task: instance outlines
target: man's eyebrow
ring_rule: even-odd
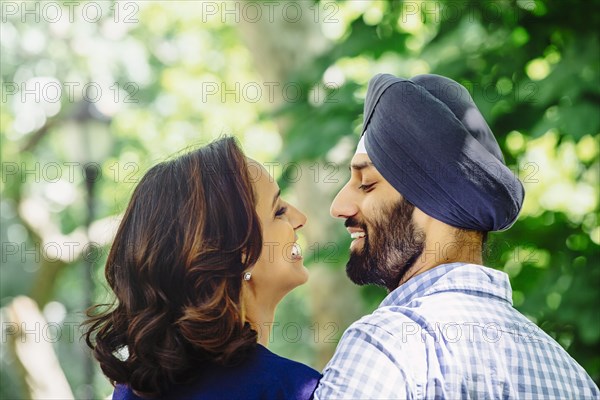
[[[272,208],[274,208],[275,204],[281,193],[281,192],[280,188],[275,195],[272,202]]]
[[[363,161],[365,162],[355,163],[351,164],[349,168],[351,170],[361,171],[363,169],[373,166],[373,163],[370,161]]]

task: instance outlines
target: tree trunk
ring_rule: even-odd
[[[272,19],[263,18],[256,22],[241,21],[237,28],[242,40],[252,54],[257,71],[266,82],[276,82],[283,86],[294,72],[310,66],[315,57],[327,50],[330,45],[329,41],[323,36],[320,24],[314,21],[314,11],[310,2],[296,2],[302,9],[302,18],[296,22],[285,21],[281,13],[275,12]],[[327,265],[327,260],[321,260],[310,266],[309,285],[311,314],[319,333],[316,345],[317,356],[314,367],[322,369],[332,356],[339,337],[343,331],[349,324],[360,316],[362,303],[355,288],[348,280],[342,270]],[[310,163],[301,164],[302,178],[292,186],[297,202],[296,206],[307,215],[309,221],[303,232],[310,246],[318,246],[322,249],[335,251],[335,258],[345,257],[347,252],[338,248],[335,243],[331,243],[327,233],[334,231],[333,225],[338,224],[329,215],[329,205],[335,194],[336,185],[326,184],[314,178],[314,170],[309,169]],[[279,118],[275,120],[284,143],[285,136],[289,123],[283,118]],[[282,91],[275,91],[274,101],[270,105],[273,110],[283,105]],[[322,174],[324,166],[317,166]],[[304,253],[308,253],[310,249],[303,249]]]
[[[58,399],[65,400],[74,398],[73,394],[57,358],[51,343],[53,339],[47,336],[51,330],[41,313],[36,303],[31,298],[20,296],[14,299],[6,308],[8,318],[6,329],[6,333],[13,348],[21,370],[24,374],[24,379],[31,399]]]

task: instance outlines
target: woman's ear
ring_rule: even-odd
[[[245,268],[243,269],[241,278],[245,281],[248,282],[250,281],[252,277],[252,272],[250,267],[249,269],[247,265],[246,265],[248,257],[246,252],[242,250],[240,255],[241,261],[241,265]]]

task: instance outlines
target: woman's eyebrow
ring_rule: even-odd
[[[272,203],[272,208],[276,207],[275,206],[275,204],[281,193],[281,190],[279,189],[274,196]]]

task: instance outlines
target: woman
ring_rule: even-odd
[[[309,398],[320,377],[318,372],[304,365],[278,356],[267,349],[269,329],[277,304],[292,289],[306,282],[308,274],[298,250],[296,232],[307,220],[303,214],[280,198],[277,184],[261,165],[244,157],[234,138],[223,138],[204,147],[152,167],[140,181],[126,210],[108,257],[105,272],[108,283],[116,295],[115,303],[107,309],[100,305],[90,308],[85,337],[103,371],[116,387],[113,399],[163,398],[178,399],[264,399]]]

